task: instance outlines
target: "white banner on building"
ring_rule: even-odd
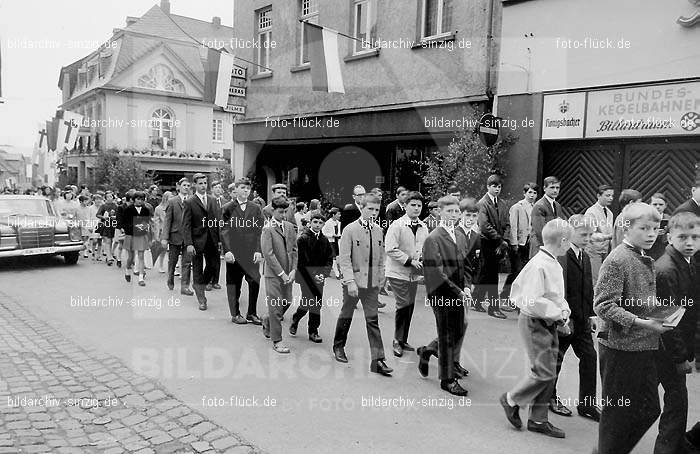
[[[543,101],[542,130],[542,140],[551,139],[574,139],[583,137],[585,109],[585,92],[568,93],[545,95]]]
[[[700,82],[683,83],[623,88],[595,91],[589,91],[588,98],[585,137],[634,137],[700,134]]]

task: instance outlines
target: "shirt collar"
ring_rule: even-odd
[[[284,222],[278,222],[276,219],[272,218],[271,219],[271,224],[276,227],[284,228]]]
[[[549,200],[550,205],[553,205],[555,203],[555,199],[550,198],[549,196],[545,194],[544,197],[548,202]]]
[[[487,193],[487,196],[490,198],[491,202],[495,204],[495,203],[497,199],[497,197],[493,196],[489,193]]]
[[[627,239],[623,239],[622,243],[628,247],[630,249],[631,249],[639,254],[643,256],[646,256],[643,249],[637,247],[631,244]]]
[[[576,256],[578,257],[581,250],[582,249],[578,247],[572,243],[570,243],[570,247]]]
[[[449,232],[452,233],[454,232],[454,224],[451,225],[446,222],[447,221],[441,220],[440,221],[439,225]]]

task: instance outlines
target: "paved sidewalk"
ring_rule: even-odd
[[[134,373],[117,358],[73,342],[26,310],[17,302],[0,293],[0,453],[125,453],[216,453],[249,454],[261,452],[238,436],[210,421],[175,398],[156,381]]]

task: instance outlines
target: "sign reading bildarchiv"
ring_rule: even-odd
[[[623,88],[588,92],[587,116],[585,137],[632,137],[700,134],[700,82],[683,83]]]
[[[583,133],[585,109],[585,92],[568,93],[545,95],[543,101],[542,134],[542,139],[574,139],[583,137]]]

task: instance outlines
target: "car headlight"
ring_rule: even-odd
[[[71,242],[72,241],[80,241],[81,239],[81,231],[79,227],[70,227],[69,232]]]

